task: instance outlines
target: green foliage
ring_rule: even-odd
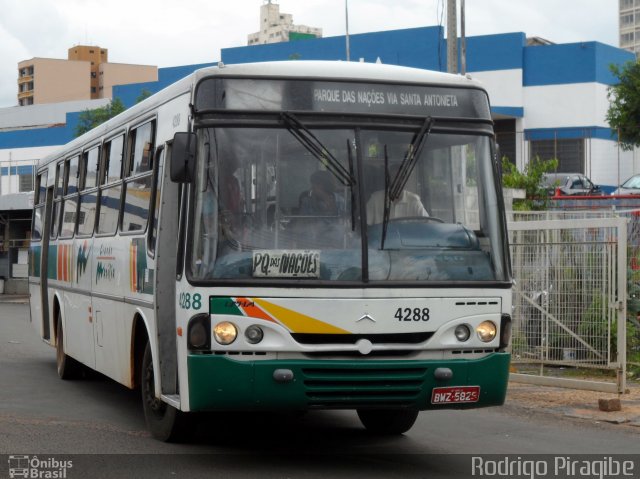
[[[90,110],[86,110],[80,113],[78,123],[75,129],[75,136],[77,137],[87,132],[122,112],[126,109],[119,98],[114,98],[108,105]]]
[[[152,92],[147,89],[143,89],[140,94],[136,99],[136,103],[140,103],[141,102],[152,95]]]
[[[618,140],[621,148],[626,151],[633,150],[635,146],[640,146],[640,128],[638,128],[638,118],[640,118],[640,62],[630,61],[621,66],[614,64],[610,65],[611,72],[617,79],[619,83],[608,87],[608,97],[610,105],[606,115],[606,119],[612,129],[618,132],[619,136]]]
[[[542,176],[548,172],[555,171],[558,166],[558,159],[541,160],[538,156],[527,164],[522,172],[518,170],[514,164],[509,161],[507,157],[502,157],[502,168],[503,172],[502,181],[504,187],[522,189],[526,190],[526,199],[514,201],[514,209],[521,210],[543,210],[547,208],[548,202],[548,196],[546,191],[541,184]]]

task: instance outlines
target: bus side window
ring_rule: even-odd
[[[77,234],[79,235],[90,236],[93,232],[95,220],[96,209],[97,191],[87,193],[80,194],[80,203],[78,217],[78,229]]]
[[[98,146],[83,152],[80,170],[80,187],[82,191],[79,200],[78,225],[77,232],[78,236],[89,236],[93,234],[96,213],[97,199],[98,191],[86,191],[94,188],[97,184],[97,178],[99,166],[99,157],[100,147]]]
[[[155,121],[151,121],[131,130],[129,140],[129,154],[130,160],[128,164],[129,166],[126,176],[133,176],[151,171],[153,167],[154,139]]]
[[[81,189],[89,189],[98,185],[97,180],[99,164],[100,151],[100,147],[96,147],[84,152],[82,157],[81,172],[82,179],[81,184]]]
[[[117,181],[121,179],[121,174],[124,143],[124,135],[119,135],[106,142],[105,143],[103,153],[102,181],[99,183],[102,185],[108,184]]]
[[[151,214],[152,218],[150,229],[148,244],[148,249],[150,254],[155,254],[157,236],[159,212],[160,207],[161,189],[163,175],[164,153],[164,149],[162,146],[158,148],[158,152],[156,155],[156,160],[158,161],[156,174],[155,175],[155,182],[154,189],[152,193],[152,205],[151,203],[152,210]]]
[[[121,184],[117,184],[101,189],[100,196],[99,216],[98,221],[97,234],[115,234],[117,228],[119,215],[122,186]]]
[[[121,180],[124,148],[124,134],[121,134],[105,141],[102,153],[102,162],[100,170],[101,179],[100,184],[101,185],[98,203],[98,211],[96,233],[102,235],[110,235],[115,234],[118,225],[119,217],[122,186]]]
[[[62,204],[62,218],[60,230],[60,238],[72,238],[74,234],[77,216],[78,202],[79,170],[79,156],[75,156],[65,160],[65,195]]]
[[[43,215],[45,211],[44,206],[45,208],[47,172],[46,171],[37,175],[37,182],[35,191],[36,195],[34,202],[36,206],[33,212],[31,240],[33,241],[40,242],[42,238],[43,228]]]
[[[125,181],[123,214],[121,232],[141,232],[146,230],[150,205],[153,176],[152,165],[154,124],[152,120],[130,131],[129,143],[129,153],[128,170]]]
[[[64,169],[65,163],[60,161],[56,167],[56,174],[54,194],[54,201],[52,206],[51,217],[50,238],[53,239],[57,238],[59,231],[61,215],[61,200],[64,190]]]
[[[78,198],[76,193],[75,194],[63,200],[62,221],[60,233],[60,238],[72,238],[74,233],[77,213]]]
[[[147,175],[125,182],[124,208],[121,231],[126,232],[143,231],[146,229],[148,217],[151,195],[151,175]]]
[[[67,183],[66,194],[73,194],[78,192],[79,186],[79,178],[80,174],[79,165],[79,156],[75,156],[67,160]]]

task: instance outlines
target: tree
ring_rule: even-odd
[[[609,87],[607,95],[610,103],[606,118],[611,128],[618,132],[618,141],[621,148],[626,151],[633,150],[635,146],[640,146],[640,62],[630,61],[621,66],[614,64],[610,65],[610,69],[613,75],[618,79],[618,83]]]
[[[78,137],[122,112],[126,109],[120,98],[114,98],[110,103],[102,107],[90,110],[86,110],[80,113],[78,123],[75,129],[75,136]]]
[[[532,160],[525,166],[524,171],[520,172],[514,164],[510,162],[507,157],[503,157],[502,162],[503,175],[502,178],[503,186],[507,188],[513,188],[524,189],[526,192],[526,199],[514,202],[514,208],[518,210],[543,210],[547,208],[548,200],[548,194],[545,188],[542,184],[542,178],[544,173],[555,171],[558,166],[558,159],[541,160],[538,156]]]
[[[136,103],[140,103],[141,102],[152,95],[152,92],[145,88],[145,89],[142,90],[136,100]]]

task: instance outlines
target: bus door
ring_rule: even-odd
[[[163,168],[165,157],[170,158],[171,148],[170,144],[158,152],[155,193],[153,198],[155,203],[149,239],[149,247],[155,251],[155,263],[156,267],[154,305],[156,317],[157,335],[160,369],[162,394],[171,395],[177,394],[177,348],[175,331],[177,310],[176,291],[176,277],[181,275],[181,269],[177,266],[184,256],[178,253],[179,248],[184,248],[185,242],[180,240],[184,233],[184,222],[186,218],[186,203],[187,189],[170,180],[170,168]],[[169,160],[165,165],[171,165]]]
[[[48,275],[49,255],[50,231],[52,227],[53,220],[52,215],[53,205],[53,201],[55,185],[51,184],[46,191],[45,209],[43,221],[42,236],[42,242],[40,260],[40,290],[42,330],[42,338],[47,341],[51,339],[49,304],[51,304],[49,300]]]

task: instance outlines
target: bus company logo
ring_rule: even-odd
[[[77,273],[76,278],[76,282],[79,282],[80,278],[84,275],[89,259],[91,252],[92,247],[89,246],[87,241],[84,241],[83,245],[78,248],[76,269]]]
[[[68,477],[68,469],[72,469],[73,465],[71,460],[61,460],[54,458],[39,459],[38,456],[18,455],[10,455],[8,458],[9,474],[10,479],[18,478],[39,479],[64,479]]]
[[[370,321],[375,323],[376,321],[372,316],[367,313],[366,313],[355,322],[359,322],[365,320]]]

